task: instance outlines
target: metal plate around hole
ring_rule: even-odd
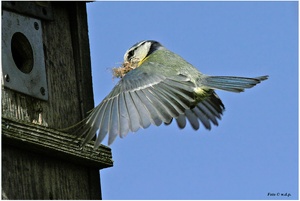
[[[13,90],[44,100],[48,100],[48,91],[46,77],[45,65],[43,48],[42,31],[41,21],[37,19],[20,15],[15,13],[3,10],[2,13],[2,85]],[[28,73],[23,73],[16,65],[12,53],[12,49],[11,45],[12,37],[16,32],[19,32],[26,36],[31,46],[33,54],[33,66],[32,70]]]

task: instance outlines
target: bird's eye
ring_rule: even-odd
[[[127,58],[129,61],[134,54],[134,50],[130,50],[132,51],[129,51],[127,55]]]

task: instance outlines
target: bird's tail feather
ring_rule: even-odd
[[[223,90],[233,92],[242,92],[247,88],[251,88],[262,81],[268,79],[268,76],[262,76],[254,78],[239,77],[231,76],[208,76],[205,78],[205,82],[203,83],[202,84],[210,88]]]

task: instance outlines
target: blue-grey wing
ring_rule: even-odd
[[[195,103],[194,84],[187,76],[180,74],[176,74],[171,76],[167,76],[157,71],[152,72],[147,70],[137,68],[131,71],[122,78],[107,97],[96,107],[92,111],[87,118],[87,120],[83,126],[79,131],[80,135],[85,135],[86,137],[83,143],[84,144],[91,140],[95,135],[98,129],[98,133],[94,148],[97,148],[107,134],[109,135],[108,144],[113,142],[117,135],[121,137],[125,136],[129,131],[134,132],[141,128],[146,128],[152,124],[158,126],[163,122],[168,124],[174,118],[178,117],[180,114],[184,114],[186,109],[188,109]],[[157,68],[157,65],[150,63],[149,65]]]
[[[213,90],[210,90],[210,95],[206,98],[199,102],[193,107],[186,110],[184,114],[180,114],[179,116],[175,118],[178,125],[181,129],[185,128],[186,124],[186,119],[188,120],[193,128],[193,129],[198,130],[200,126],[199,121],[203,124],[206,129],[210,130],[211,128],[211,123],[212,123],[217,126],[219,124],[218,123],[217,119],[221,119],[221,115],[222,115],[225,108],[221,100]]]

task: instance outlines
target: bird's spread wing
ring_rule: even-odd
[[[200,122],[203,124],[206,129],[210,130],[211,128],[211,123],[212,123],[217,126],[219,124],[218,123],[217,119],[221,119],[221,115],[222,115],[225,108],[221,100],[218,96],[214,91],[214,90],[209,89],[205,91],[207,95],[204,99],[198,101],[196,105],[190,108],[185,110],[184,114],[180,114],[179,116],[175,118],[179,128],[181,129],[185,128],[186,124],[186,120],[188,120],[194,130],[198,130],[200,126]],[[165,123],[168,125],[172,122],[168,123]]]
[[[107,134],[109,135],[108,144],[113,142],[117,135],[121,137],[125,136],[129,131],[134,132],[141,128],[146,128],[152,124],[159,126],[162,122],[169,123],[173,119],[185,113],[185,110],[190,108],[195,102],[194,84],[188,77],[181,74],[166,77],[161,73],[154,73],[147,70],[141,70],[137,68],[128,73],[125,77],[121,79],[108,96],[95,108],[92,111],[87,118],[87,120],[78,132],[80,133],[80,136],[85,135],[86,137],[82,144],[84,144],[91,140],[95,135],[97,130],[99,130],[95,144],[95,148],[99,146],[101,142]]]
[[[177,118],[175,118],[178,125],[181,129],[185,128],[186,124],[186,119],[188,120],[193,128],[193,129],[198,130],[200,126],[199,121],[203,124],[206,129],[210,130],[211,128],[211,121],[215,126],[216,124],[217,127],[218,123],[217,119],[221,119],[221,116],[225,108],[221,100],[213,90],[209,90],[209,96],[205,99],[199,102],[196,106],[186,110],[184,114],[180,114]]]

